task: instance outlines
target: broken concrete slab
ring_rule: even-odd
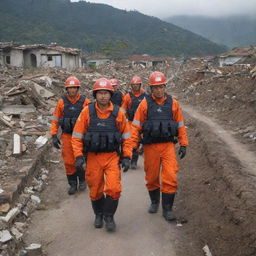
[[[30,104],[28,105],[9,105],[3,106],[1,110],[4,114],[11,115],[17,115],[30,113],[34,113],[36,111],[36,107],[35,109],[34,105]]]
[[[24,249],[26,250],[28,254],[26,255],[31,256],[40,256],[42,253],[42,248],[41,244],[31,243],[33,244],[31,244],[27,247]]]
[[[7,223],[11,223],[14,218],[19,214],[20,210],[18,207],[16,207],[12,209],[7,213],[7,215],[3,217],[0,217],[0,221],[1,220]]]
[[[8,230],[2,230],[4,231],[0,231],[0,241],[1,243],[5,243],[13,239],[13,238],[12,236]]]
[[[48,140],[47,136],[41,136],[39,137],[38,137],[36,141],[35,142],[35,143],[38,149],[39,148],[40,148],[46,144]]]
[[[21,138],[20,135],[16,134],[14,134],[13,137],[13,155],[17,156],[21,154],[22,152],[21,142]]]

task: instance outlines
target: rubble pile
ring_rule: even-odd
[[[244,65],[238,65],[219,67],[205,65],[205,63],[201,63],[201,66],[195,68],[193,65],[187,65],[179,70],[180,71],[175,78],[175,84],[174,91],[178,92],[183,101],[194,107],[207,115],[214,117],[217,120],[225,127],[233,132],[243,143],[249,143],[253,150],[255,150],[256,143],[256,68],[248,64]]]

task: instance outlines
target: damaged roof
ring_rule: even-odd
[[[225,58],[223,57],[236,56],[247,56],[256,55],[256,46],[250,46],[246,47],[238,47],[234,48],[229,52],[228,52],[225,54],[219,56],[221,57]]]
[[[64,47],[54,44],[49,45],[41,44],[22,45],[10,42],[0,42],[0,49],[3,49],[7,48],[20,50],[39,49],[46,49],[53,50],[65,53],[67,53],[75,55],[79,54],[81,51],[80,49],[74,48],[70,48]]]

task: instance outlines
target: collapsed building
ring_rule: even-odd
[[[29,68],[30,67],[43,67],[47,68],[52,67],[56,67],[63,68],[69,70],[73,70],[81,67],[81,50],[74,48],[66,48],[55,44],[47,45],[42,44],[24,45],[20,45],[13,43],[0,43],[0,66],[8,66]]]

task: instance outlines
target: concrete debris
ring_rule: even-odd
[[[13,239],[13,238],[12,236],[8,230],[2,230],[4,231],[0,231],[0,241],[1,243],[5,243]]]
[[[203,248],[203,250],[205,254],[205,256],[212,256],[212,254],[208,246],[209,245],[205,245]]]
[[[16,207],[12,209],[7,213],[8,214],[4,217],[0,217],[0,221],[1,220],[7,223],[11,223],[14,218],[19,214],[20,210],[18,207]]]
[[[28,254],[26,255],[31,256],[37,256],[42,255],[42,248],[41,244],[40,244],[35,243],[31,244],[27,247],[24,249],[26,250]]]
[[[21,146],[21,139],[20,135],[16,134],[14,134],[13,137],[13,155],[20,155],[22,151]]]
[[[48,139],[46,136],[40,136],[40,138],[39,136],[35,142],[36,145],[38,149],[45,145],[47,143]]]
[[[37,196],[33,195],[31,195],[31,200],[36,203],[39,204],[41,203],[41,199]]]
[[[17,228],[13,227],[12,226],[11,231],[12,235],[17,239],[15,240],[20,240],[21,239],[23,235]]]
[[[2,108],[2,112],[8,115],[18,115],[30,113],[34,113],[36,111],[36,107],[35,109],[34,105],[10,105],[6,106],[3,106]]]

